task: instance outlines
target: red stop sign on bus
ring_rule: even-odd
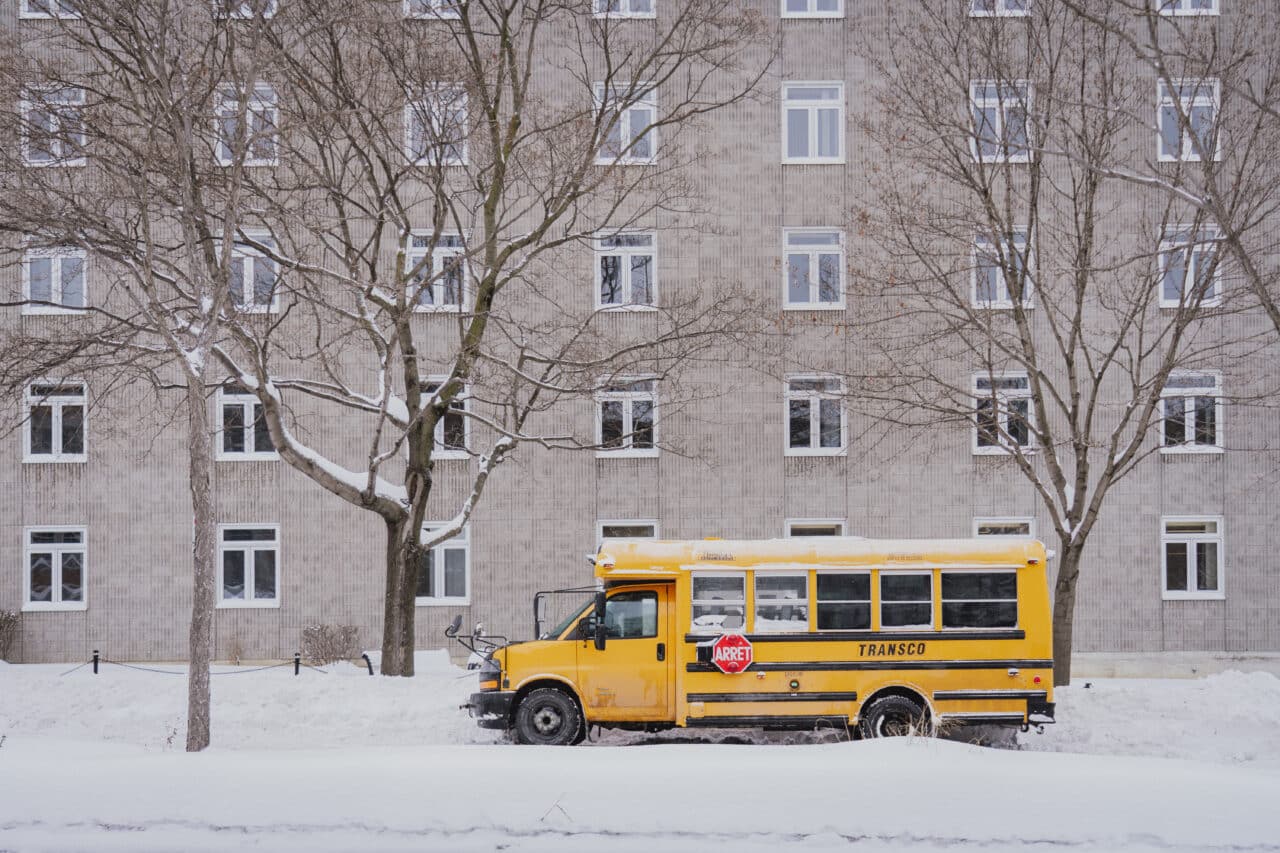
[[[721,671],[728,674],[738,674],[743,672],[753,663],[753,648],[751,642],[744,636],[740,634],[723,634],[712,644],[712,663]]]

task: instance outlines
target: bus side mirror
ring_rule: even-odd
[[[607,598],[605,591],[600,591],[595,594],[594,644],[596,649],[603,651],[606,647],[606,636],[605,613]]]

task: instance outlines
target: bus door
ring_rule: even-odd
[[[670,720],[673,712],[671,705],[674,652],[671,636],[673,620],[673,587],[669,583],[649,586],[631,586],[612,592],[606,602],[605,617],[606,644],[604,650],[597,650],[592,639],[580,639],[577,652],[578,681],[588,720],[596,721]],[[584,620],[595,618],[589,614]],[[589,632],[579,635],[589,637]]]

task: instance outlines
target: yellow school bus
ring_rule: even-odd
[[[877,540],[849,537],[811,537],[760,541],[699,540],[693,541],[610,540],[594,556],[594,592],[549,631],[538,623],[542,600],[535,601],[535,641],[504,645],[485,658],[469,708],[481,727],[507,729],[518,743],[569,744],[583,741],[590,726],[653,730],[675,727],[747,727],[771,729],[849,728],[862,737],[892,736],[953,724],[1030,724],[1053,721],[1052,647],[1045,547],[1033,539]]]

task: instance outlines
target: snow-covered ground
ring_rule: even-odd
[[[183,753],[185,678],[106,665],[96,677],[86,668],[0,665],[0,851],[429,850],[452,851],[705,851],[711,844],[729,851],[915,850],[1280,851],[1280,680],[1272,675],[1228,673],[1197,680],[1096,680],[1057,691],[1059,725],[1021,736],[1018,751],[923,739],[845,743],[826,737],[764,737],[741,732],[653,735],[613,735],[580,748],[528,748],[499,743],[458,708],[475,686],[475,676],[430,653],[421,655],[416,679],[383,679],[346,664],[296,676],[287,667],[256,672],[224,668],[214,682],[214,747],[200,755]]]

